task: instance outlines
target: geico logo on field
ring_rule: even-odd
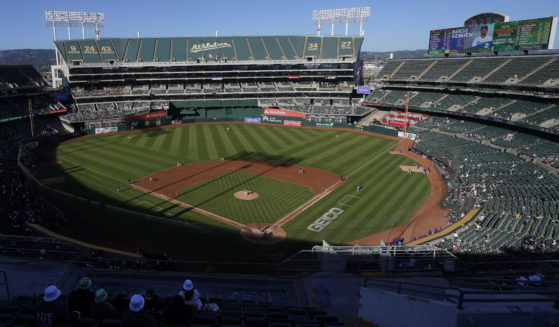
[[[325,227],[333,221],[341,214],[345,211],[344,210],[337,208],[331,208],[328,212],[324,213],[321,217],[316,220],[306,228],[310,231],[317,232],[318,232],[322,231]]]

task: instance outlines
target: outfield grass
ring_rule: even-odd
[[[273,223],[312,198],[315,194],[307,187],[245,172],[236,172],[222,175],[180,191],[179,192],[178,200],[201,208],[236,221],[245,224],[260,222]],[[258,198],[248,201],[235,198],[232,194],[242,190],[248,190],[258,193]]]
[[[429,184],[427,177],[421,174],[410,175],[400,170],[399,165],[415,165],[413,161],[403,156],[387,154],[396,145],[396,141],[350,132],[242,124],[208,124],[204,125],[190,125],[124,134],[97,136],[58,146],[53,152],[63,164],[49,167],[46,175],[51,177],[65,174],[67,182],[54,186],[71,193],[163,216],[170,215],[191,222],[206,224],[231,231],[232,227],[126,186],[128,178],[134,180],[160,170],[175,166],[177,161],[185,163],[216,160],[222,157],[229,159],[260,160],[266,157],[272,160],[314,167],[348,177],[348,181],[285,226],[289,239],[317,242],[325,240],[335,244],[344,244],[355,239],[407,222],[428,196]],[[320,232],[308,231],[307,226],[333,207],[345,210],[341,215]],[[236,220],[244,219],[249,223],[258,214],[258,221],[265,221],[263,212],[269,207],[263,206],[252,217],[249,212],[232,208],[226,210],[235,210]],[[202,202],[209,199],[195,198],[184,202]],[[363,189],[357,194],[356,183],[362,184]],[[122,192],[116,192],[116,185],[120,185]],[[101,220],[110,218],[97,217]],[[123,228],[122,233],[129,232]]]

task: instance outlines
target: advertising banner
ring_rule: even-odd
[[[316,126],[319,127],[333,127],[334,125],[334,123],[330,122],[332,123],[316,123]]]
[[[370,87],[360,86],[358,87],[357,88],[357,94],[370,94]]]
[[[509,52],[515,50],[516,41],[517,35],[518,21],[511,22],[503,22],[494,24],[493,46],[495,51]]]
[[[286,126],[295,126],[299,127],[302,126],[302,122],[300,121],[284,120],[283,125]]]
[[[95,134],[102,134],[107,133],[118,132],[118,127],[115,127],[113,126],[111,127],[95,128]]]
[[[261,123],[261,118],[255,118],[245,117],[244,120],[245,123]]]
[[[362,105],[365,106],[374,107],[378,107],[382,106],[382,103],[372,102],[362,102]]]
[[[414,140],[416,139],[416,134],[404,132],[398,132],[398,137],[402,137]]]
[[[63,101],[67,100],[69,95],[67,94],[69,93],[55,93],[54,96],[54,100],[59,101]]]
[[[262,122],[266,123],[270,123],[283,124],[283,119],[280,119],[274,116],[263,116],[262,121]]]
[[[151,119],[162,118],[166,117],[166,111],[164,110],[157,110],[159,111],[154,111],[140,115],[132,117],[127,118],[125,119],[126,121],[145,120]]]
[[[299,113],[281,109],[271,108],[265,108],[263,112],[264,115],[271,115],[276,116],[289,117],[306,118],[306,114]]]
[[[467,27],[455,28],[451,30],[450,48],[451,52],[483,52],[492,51],[492,44],[494,24]]]
[[[48,114],[66,113],[67,112],[67,108],[60,108],[62,109],[49,110]]]

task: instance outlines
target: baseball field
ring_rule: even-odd
[[[65,203],[66,208],[84,218],[71,222],[73,236],[93,242],[120,243],[113,246],[134,247],[149,242],[180,248],[206,247],[211,244],[212,250],[227,254],[233,251],[251,251],[260,245],[245,241],[240,234],[241,229],[269,228],[282,231],[285,240],[273,246],[274,251],[282,247],[289,252],[302,245],[319,244],[323,239],[333,244],[346,244],[359,239],[406,223],[422,205],[429,194],[430,183],[427,175],[403,170],[400,166],[415,166],[415,162],[403,156],[388,153],[397,146],[397,140],[340,130],[295,128],[254,124],[197,124],[88,137],[64,143],[48,150],[56,160],[43,171],[41,178],[52,181],[52,187],[78,196],[172,220],[148,220],[77,203]]]

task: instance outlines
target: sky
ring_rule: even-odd
[[[316,28],[312,24],[312,11],[318,9],[361,7],[371,6],[371,17],[369,22],[364,24],[365,38],[362,51],[388,51],[426,49],[428,45],[429,30],[462,26],[465,19],[482,12],[497,12],[509,15],[510,21],[553,16],[559,16],[559,0],[470,0],[466,1],[438,0],[285,0],[274,1],[264,0],[207,0],[203,1],[179,0],[110,0],[81,1],[77,0],[0,0],[0,49],[52,48],[53,30],[45,25],[44,10],[55,10],[101,12],[105,13],[105,26],[101,30],[101,37],[136,37],[138,32],[144,37],[183,36],[213,36],[218,31],[219,35],[293,35],[316,34]],[[56,29],[58,39],[68,39],[67,28],[60,27]],[[335,34],[345,34],[345,25],[335,25]],[[72,38],[81,38],[81,28],[72,28]],[[358,24],[350,25],[349,34],[358,35]],[[322,35],[330,35],[330,26],[323,26]],[[93,30],[86,30],[86,38],[94,38]],[[555,39],[555,48],[559,48],[559,34]]]

